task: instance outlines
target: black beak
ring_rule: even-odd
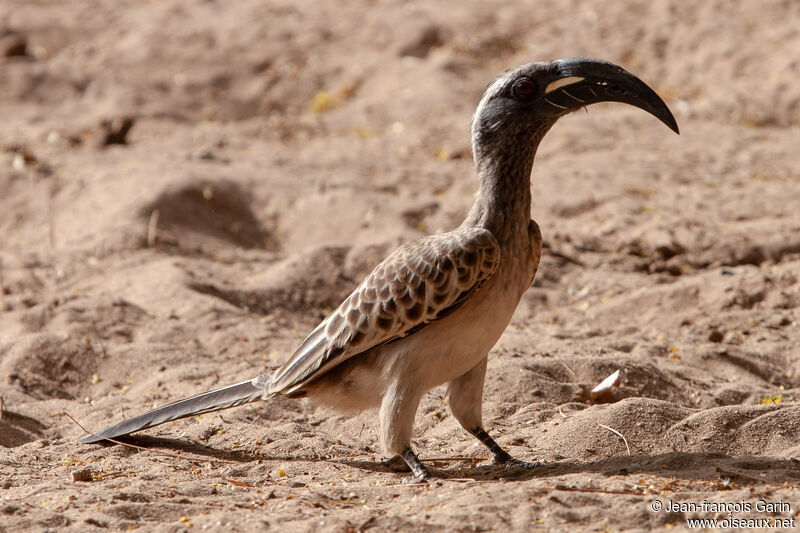
[[[542,97],[535,105],[540,113],[551,116],[560,116],[597,102],[620,102],[630,104],[646,111],[656,117],[675,132],[679,133],[678,125],[668,107],[658,95],[641,80],[615,64],[595,59],[581,58],[556,59],[552,64],[554,70]]]

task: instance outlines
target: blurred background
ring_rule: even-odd
[[[294,250],[297,227],[301,246],[331,241],[327,225],[315,222],[337,216],[340,240],[347,243],[369,212],[392,209],[397,195],[434,194],[441,209],[408,217],[428,231],[447,229],[460,220],[470,201],[464,190],[474,187],[468,141],[470,116],[485,86],[496,74],[519,63],[581,55],[615,61],[649,82],[671,105],[685,136],[675,140],[633,109],[592,107],[589,118],[569,117],[543,145],[539,163],[550,165],[534,176],[537,216],[549,223],[550,207],[567,201],[562,194],[588,201],[615,193],[601,173],[614,171],[619,160],[594,161],[615,145],[630,142],[639,164],[673,154],[659,177],[729,188],[758,175],[784,180],[793,169],[780,162],[780,146],[751,146],[766,136],[788,135],[800,119],[800,90],[797,86],[800,37],[794,23],[800,7],[792,0],[759,2],[620,1],[599,5],[589,2],[339,2],[320,5],[315,2],[171,2],[8,2],[1,7],[2,94],[3,196],[9,208],[1,220],[4,244],[14,247],[46,237],[57,247],[116,246],[132,212],[158,196],[158,189],[189,177],[254,185],[260,223],[279,233],[283,247]],[[34,186],[49,182],[33,204],[12,162],[17,154],[36,173]],[[134,120],[123,149],[98,150],[126,116]],[[368,221],[394,237],[409,234],[394,212]],[[40,204],[51,201],[52,236],[43,231]],[[728,209],[750,211],[753,191],[745,192]],[[353,203],[353,189],[375,191],[373,203]],[[705,144],[726,144],[724,154],[707,149]],[[19,230],[23,221],[36,221],[32,232]],[[578,153],[589,153],[573,167],[569,162]],[[339,210],[341,196],[353,209]]]

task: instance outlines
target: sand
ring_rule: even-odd
[[[800,327],[800,83],[800,3],[792,1],[732,2],[477,2],[225,2],[57,2],[6,0],[0,8],[0,345],[0,530],[285,531],[476,531],[685,529],[687,517],[726,518],[727,512],[651,511],[651,502],[788,502],[790,511],[737,513],[733,517],[792,518],[800,508]],[[532,215],[543,229],[545,249],[538,275],[489,359],[483,417],[490,432],[516,457],[546,465],[526,473],[479,465],[489,454],[450,417],[442,387],[424,397],[416,420],[415,445],[439,479],[426,485],[404,485],[399,467],[380,454],[374,411],[348,417],[300,401],[280,399],[160,426],[130,441],[147,449],[76,444],[83,432],[65,413],[92,429],[187,395],[251,377],[284,361],[311,328],[347,295],[375,263],[404,241],[454,228],[468,212],[476,186],[469,144],[469,120],[484,87],[496,74],[518,63],[580,54],[620,63],[652,85],[672,107],[682,132],[678,137],[640,109],[601,104],[561,120],[543,141],[534,166]],[[620,385],[598,399],[589,391],[618,369]]]

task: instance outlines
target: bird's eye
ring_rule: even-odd
[[[513,89],[514,96],[520,99],[527,99],[534,95],[535,91],[535,85],[531,80],[527,79],[523,79],[518,81],[514,84]]]

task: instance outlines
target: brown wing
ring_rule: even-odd
[[[499,244],[487,229],[469,228],[432,236],[404,244],[378,265],[338,308],[313,330],[289,360],[273,373],[269,389],[271,393],[289,394],[346,360],[372,348],[410,334],[429,323],[454,311],[488,280],[497,268],[500,258]]]

